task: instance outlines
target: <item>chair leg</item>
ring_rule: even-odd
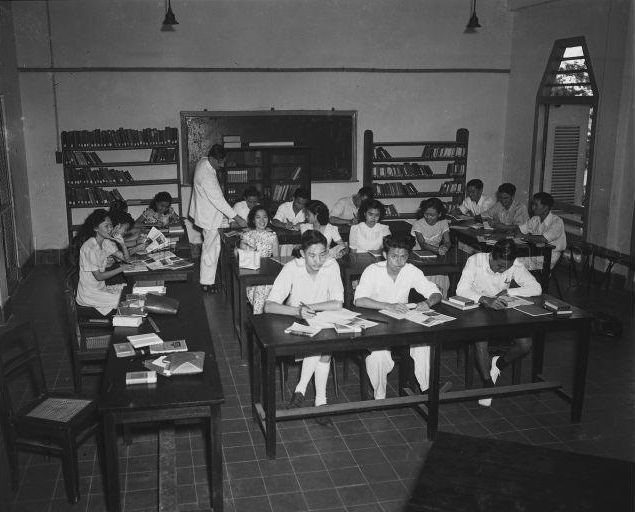
[[[81,364],[75,361],[73,363],[73,369],[74,389],[76,394],[82,394],[82,385]]]
[[[475,352],[473,343],[469,343],[464,347],[465,357],[465,388],[468,389],[473,388],[474,361],[475,357]]]
[[[66,440],[67,444],[62,460],[63,473],[67,499],[69,503],[74,504],[78,502],[80,497],[79,492],[78,458],[77,447],[75,440],[68,431]]]
[[[515,359],[517,360],[513,361],[511,365],[512,369],[512,384],[516,385],[520,384],[521,380],[522,368],[522,360],[520,359]]]
[[[284,360],[280,358],[279,363],[280,378],[281,392],[281,396],[283,400],[286,400],[286,378],[287,368]]]

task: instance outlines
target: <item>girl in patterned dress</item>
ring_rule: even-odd
[[[179,216],[178,215],[171,206],[172,198],[168,192],[159,192],[154,197],[148,208],[145,210],[137,220],[138,224],[153,225],[162,227],[177,223],[179,222]]]
[[[279,254],[279,246],[276,233],[269,229],[269,216],[267,210],[262,206],[258,205],[250,210],[247,220],[247,224],[250,229],[242,233],[241,237],[240,248],[244,250],[253,250],[258,252],[261,258],[273,256],[278,258]],[[255,286],[251,286],[246,289],[248,299],[253,306],[254,314],[259,314],[263,312],[264,307],[264,303],[271,289],[272,285],[259,285]]]
[[[446,209],[442,201],[437,198],[431,198],[421,202],[418,214],[419,219],[413,225],[411,233],[415,236],[420,247],[423,250],[431,251],[440,256],[445,256],[451,247],[449,224],[445,217]],[[444,298],[447,298],[448,289],[450,284],[448,276],[442,275],[427,276],[428,280],[434,283],[441,291]]]

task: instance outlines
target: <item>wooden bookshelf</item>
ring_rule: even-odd
[[[375,141],[372,130],[365,130],[364,138],[363,183],[375,189],[375,197],[387,206],[386,219],[414,219],[421,199],[432,197],[438,197],[449,207],[460,204],[464,200],[469,134],[468,129],[462,128],[457,130],[454,140],[418,141]]]
[[[291,200],[296,189],[302,187],[311,192],[311,173],[310,148],[294,146],[292,147],[225,148],[226,153],[225,166],[219,169],[218,177],[226,199],[232,205],[243,199],[244,190],[252,185],[260,191],[263,203],[272,217],[280,203]]]
[[[165,190],[171,194],[174,209],[182,216],[182,203],[178,129],[169,127],[162,129],[150,129],[88,130],[61,132],[62,153],[59,157],[64,169],[65,201],[69,242],[91,209],[102,208],[107,209],[111,200],[120,196],[127,201],[131,215],[136,218],[151,201],[156,193]],[[119,192],[119,188],[125,188],[125,192]],[[118,152],[121,160],[115,159]]]

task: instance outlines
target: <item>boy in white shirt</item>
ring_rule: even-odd
[[[275,280],[264,307],[265,313],[283,314],[305,319],[313,317],[317,311],[341,309],[343,302],[343,287],[338,263],[328,256],[328,250],[325,237],[319,231],[309,230],[302,233],[300,247],[293,251],[295,258],[287,263]],[[287,408],[301,407],[308,382],[315,373],[315,407],[326,404],[326,386],[330,365],[330,354],[304,357],[299,382]],[[315,418],[320,425],[330,425],[331,421],[327,416]]]
[[[473,217],[480,216],[489,209],[496,203],[495,199],[482,194],[484,185],[481,179],[471,179],[466,185],[466,196],[463,202],[458,208],[462,214],[473,216]]]
[[[300,224],[305,222],[305,214],[304,210],[310,200],[310,194],[308,190],[301,187],[294,191],[293,200],[280,204],[272,221],[274,226],[291,230],[300,230]]]
[[[244,200],[238,202],[234,204],[233,208],[237,215],[242,218],[246,223],[249,213],[253,207],[257,206],[260,202],[260,193],[257,188],[253,186],[250,186],[245,189],[243,196]],[[232,221],[231,227],[238,227],[234,225]]]
[[[554,204],[554,199],[549,193],[543,192],[537,192],[532,199],[532,209],[534,216],[526,222],[518,227],[518,233],[525,239],[534,243],[543,243],[554,245],[551,258],[551,270],[555,267],[562,253],[566,248],[567,244],[564,223],[562,219],[550,212]],[[543,264],[543,256],[533,256],[520,259],[530,270],[541,269]]]
[[[373,199],[373,191],[371,187],[362,187],[355,195],[342,198],[337,201],[331,210],[330,223],[336,225],[352,225],[358,223],[358,209],[365,200]]]
[[[516,186],[510,183],[502,183],[497,190],[497,202],[490,208],[481,215],[492,219],[490,225],[495,229],[501,231],[515,231],[517,226],[526,222],[529,218],[526,206],[520,203],[515,200]]]
[[[411,235],[391,235],[384,238],[383,245],[383,253],[385,260],[368,266],[364,271],[355,292],[354,304],[359,307],[375,309],[387,309],[406,314],[409,292],[413,288],[427,299],[417,305],[417,310],[424,311],[440,302],[442,297],[438,288],[426,278],[421,270],[406,262],[416,241]],[[384,399],[386,395],[387,374],[395,367],[389,350],[374,350],[366,359],[366,367],[369,378],[374,390],[374,399]],[[423,392],[429,387],[429,364],[430,350],[428,345],[410,346],[410,355],[414,361],[415,376]]]
[[[468,258],[457,287],[456,295],[476,301],[487,308],[501,310],[506,308],[506,297],[528,297],[540,295],[542,291],[541,286],[520,261],[516,259],[517,250],[513,240],[504,238],[495,244],[491,253],[478,253]],[[490,364],[487,341],[475,342],[476,365],[486,387],[493,387],[503,369],[514,360],[525,356],[531,349],[532,343],[531,338],[520,338],[515,340],[509,350],[502,356],[493,357]],[[480,405],[490,407],[492,398],[478,400]],[[512,281],[519,287],[509,288]]]

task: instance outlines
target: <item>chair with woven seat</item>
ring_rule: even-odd
[[[36,336],[30,323],[24,323],[5,332],[0,338],[0,420],[10,468],[13,488],[17,489],[19,481],[18,451],[26,451],[61,457],[67,498],[70,503],[78,503],[79,497],[78,446],[98,432],[97,409],[95,401],[74,396],[48,393]],[[27,389],[33,390],[29,398],[24,398]],[[19,404],[12,401],[15,396],[22,397]]]
[[[81,327],[78,321],[78,316],[75,295],[71,285],[66,280],[64,292],[67,317],[67,334],[73,372],[74,388],[76,393],[82,393],[83,377],[88,376],[100,375],[103,371],[103,367],[105,363],[107,351],[111,343],[112,338],[110,329],[97,327],[89,328],[87,326]]]

